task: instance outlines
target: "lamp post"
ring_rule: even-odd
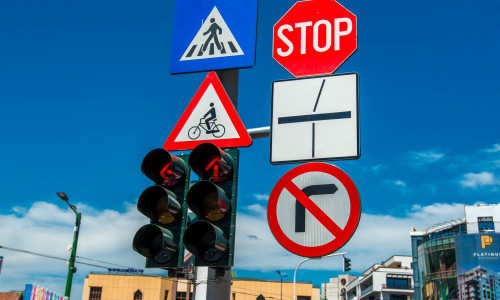
[[[67,195],[63,192],[56,192],[60,199],[66,202],[76,215],[76,219],[74,233],[73,243],[70,257],[69,261],[67,281],[66,286],[65,295],[69,300],[70,296],[71,288],[72,283],[73,275],[76,271],[76,268],[74,267],[78,240],[79,230],[81,219],[81,213],[76,211],[76,206],[70,204]]]
[[[299,263],[295,270],[294,275],[294,282],[293,280],[294,286],[294,293],[293,300],[296,300],[296,274],[300,266],[305,262],[309,260],[319,260],[326,257],[339,256],[347,254],[347,252],[341,252],[343,253],[331,254],[319,257],[310,257],[303,260]]]
[[[282,297],[282,291],[283,277],[287,277],[286,273],[285,275],[284,273],[283,276],[280,270],[277,270],[276,273],[278,273],[280,276],[281,289],[280,287],[281,293],[280,300],[284,299]]]

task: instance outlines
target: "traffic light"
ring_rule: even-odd
[[[346,272],[351,270],[351,259],[347,258],[348,257],[343,256],[343,272]]]
[[[146,189],[139,197],[137,207],[139,211],[150,219],[150,223],[140,228],[135,235],[133,241],[133,249],[146,258],[146,268],[162,268],[174,271],[178,268],[182,268],[184,250],[182,239],[187,218],[187,210],[184,199],[190,183],[190,173],[186,163],[187,155],[176,156],[163,149],[155,149],[148,153],[142,162],[141,171],[156,184]]]
[[[195,256],[194,261],[194,266],[207,266],[227,269],[233,265],[234,257],[234,246],[238,167],[238,159],[239,151],[235,149],[222,150],[210,143],[204,143],[197,146],[189,156],[189,165],[192,171],[198,175],[200,180],[191,187],[186,196],[186,202],[191,211],[196,214],[195,221],[189,225],[185,231],[183,239],[185,248]]]

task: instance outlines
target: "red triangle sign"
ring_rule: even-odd
[[[246,147],[252,145],[252,140],[237,113],[233,105],[215,72],[211,71],[206,77],[164,144],[163,148],[167,150],[189,150],[193,149],[198,145],[205,142],[209,142],[221,148],[225,148]]]

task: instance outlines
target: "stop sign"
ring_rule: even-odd
[[[296,77],[313,75],[328,74],[333,73],[357,48],[357,17],[334,0],[310,0],[297,2],[273,27],[273,58]]]

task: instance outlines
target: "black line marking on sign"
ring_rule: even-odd
[[[321,95],[321,93],[325,83],[325,79],[323,79],[322,83],[317,99],[314,107],[313,112],[315,112]]]
[[[338,189],[335,184],[322,184],[320,185],[311,185],[306,187],[301,190],[306,196],[310,198],[312,196],[317,195],[334,194]],[[296,199],[295,208],[295,232],[305,232],[305,208],[302,204],[298,199]]]
[[[315,156],[315,123],[312,123],[312,158],[316,157]]]
[[[187,57],[191,57],[193,54],[197,46],[198,45],[193,45],[192,47],[186,56]]]
[[[238,51],[234,45],[230,40],[228,43],[228,44],[232,53],[234,53],[238,52]]]
[[[315,114],[298,116],[294,116],[284,117],[278,118],[278,124],[296,123],[300,122],[317,121],[331,120],[336,119],[340,119],[351,118],[351,111],[346,111],[344,112],[329,113],[319,114]]]

